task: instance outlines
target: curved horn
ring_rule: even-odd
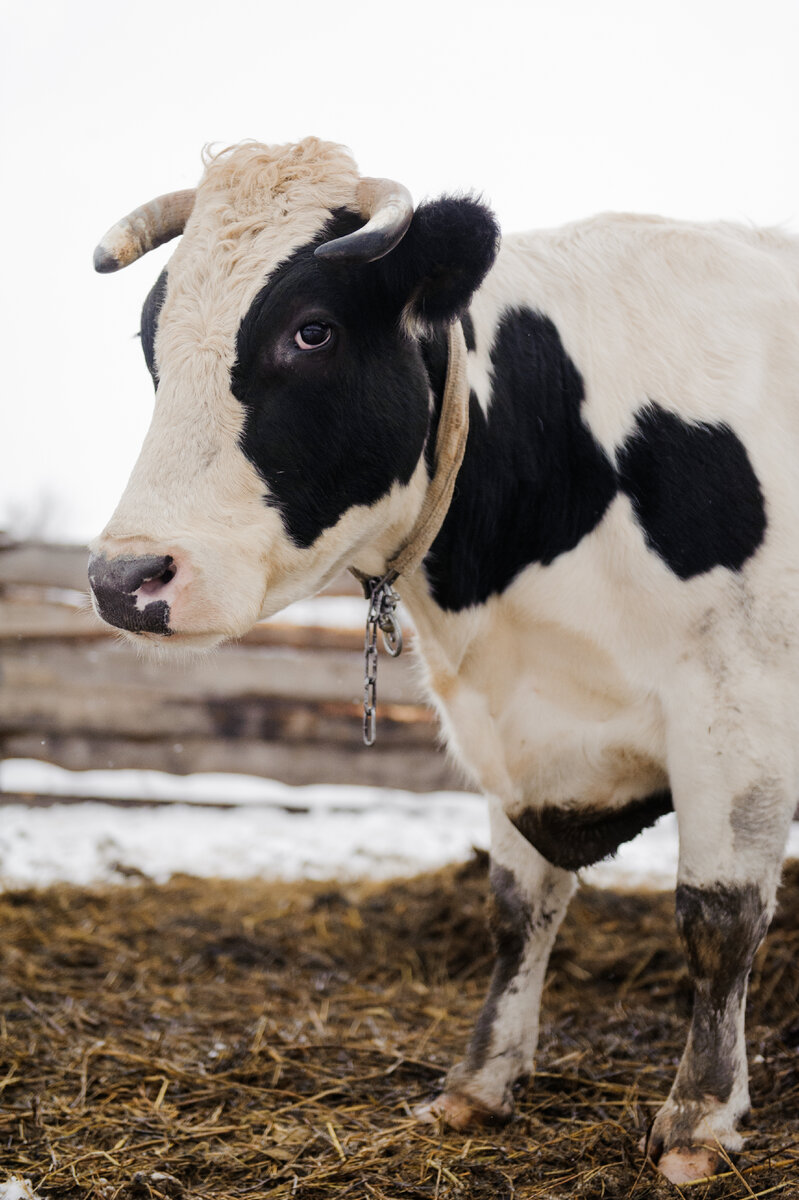
[[[413,214],[413,205],[410,193],[404,186],[389,179],[364,178],[359,182],[356,193],[358,206],[362,216],[368,218],[367,224],[353,233],[320,245],[315,251],[315,257],[342,262],[371,262],[389,253],[400,241],[409,227]]]
[[[195,189],[188,189],[163,195],[136,209],[112,227],[104,236],[94,252],[94,266],[96,271],[103,273],[113,272],[128,265],[149,251],[181,234],[193,209],[196,193]]]

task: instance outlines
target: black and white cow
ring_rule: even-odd
[[[97,609],[110,624],[169,647],[204,647],[242,634],[258,619],[318,590],[345,566],[376,577],[413,528],[429,487],[432,442],[447,368],[447,327],[460,318],[468,347],[470,430],[453,500],[422,566],[396,585],[414,618],[429,689],[454,754],[490,799],[497,966],[469,1048],[429,1112],[457,1124],[512,1113],[514,1084],[533,1072],[540,994],[550,949],[582,866],[600,859],[674,805],[681,841],[676,910],[696,998],[687,1044],[672,1090],[650,1133],[648,1151],[672,1181],[701,1177],[719,1165],[717,1146],[740,1148],[737,1124],[749,1105],[743,1021],[748,972],[773,911],[783,849],[797,797],[799,681],[799,245],[777,232],[612,214],[550,232],[499,238],[493,214],[472,198],[448,198],[422,204],[413,216],[397,185],[362,180],[342,148],[310,138],[293,146],[240,145],[209,161],[197,191],[162,198],[114,227],[98,251],[98,270],[114,269],[181,231],[185,234],[143,307],[142,344],[157,391],[153,422],[120,505],[95,545],[90,572]]]

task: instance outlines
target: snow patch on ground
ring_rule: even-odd
[[[34,1191],[29,1179],[22,1179],[12,1174],[5,1183],[0,1183],[0,1200],[40,1200],[38,1194]]]
[[[160,882],[177,873],[234,878],[382,878],[412,874],[470,856],[473,846],[487,846],[488,827],[485,803],[480,796],[446,792],[423,795],[386,789],[324,785],[298,788],[254,777],[227,775],[172,776],[150,771],[104,771],[72,772],[30,760],[8,760],[0,764],[0,791],[88,797],[85,803],[36,808],[17,803],[0,807],[0,884],[8,887],[64,881],[82,884],[142,873]],[[92,798],[168,800],[172,803],[162,808],[119,808]],[[235,804],[234,808],[219,810],[214,804]]]
[[[14,804],[3,809],[0,819],[0,883],[4,886],[45,885],[59,880],[80,884],[142,873],[162,883],[175,873],[232,878],[310,879],[367,877],[380,878],[412,874],[470,856],[473,843],[485,843],[488,825],[478,804],[451,803],[443,795],[405,806],[389,803],[374,809],[310,807],[304,813],[253,805],[224,810],[178,804],[156,809],[121,809],[97,802],[33,809]]]
[[[232,878],[317,879],[385,878],[413,874],[469,857],[473,848],[488,848],[487,806],[481,796],[451,791],[424,795],[388,789],[326,785],[295,787],[254,777],[218,774],[174,776],[148,771],[70,771],[28,759],[0,762],[0,791],[86,797],[85,802],[38,809],[15,803],[0,807],[0,887],[21,887],[63,881],[82,885],[145,875],[161,883],[176,873]],[[671,889],[676,879],[678,848],[675,818],[671,814],[619,850],[617,856],[582,872],[580,877],[596,887]],[[114,798],[169,801],[164,808],[120,808],[101,801]],[[799,827],[792,826],[788,855],[799,858]]]

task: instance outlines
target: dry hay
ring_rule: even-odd
[[[518,1116],[509,1126],[468,1135],[414,1123],[408,1107],[432,1094],[446,1066],[461,1054],[485,989],[492,956],[484,923],[485,862],[477,862],[407,881],[357,886],[216,882],[181,877],[162,887],[143,880],[129,886],[13,892],[0,897],[2,988],[0,1028],[0,1186],[9,1173],[30,1178],[42,1198],[120,1200],[263,1197],[480,1200],[679,1196],[639,1155],[636,1145],[669,1088],[685,1034],[691,1000],[674,930],[671,895],[619,895],[584,889],[575,900],[555,950],[546,993],[537,1081],[520,1099]],[[749,1018],[755,1134],[724,1178],[683,1189],[689,1198],[799,1197],[799,1027],[796,912],[799,907],[799,867],[788,871],[779,915],[754,973]]]

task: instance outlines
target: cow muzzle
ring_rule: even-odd
[[[98,614],[108,623],[118,628],[132,633],[171,636],[170,616],[177,590],[178,564],[172,555],[121,556],[108,559],[102,554],[90,557],[88,572],[89,580]]]

